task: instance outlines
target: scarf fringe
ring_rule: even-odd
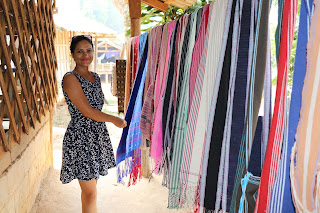
[[[130,157],[131,158],[126,158],[125,161],[120,162],[117,166],[117,182],[120,183],[124,184],[123,178],[125,178],[129,173],[130,175],[130,173],[132,169],[131,169],[132,167],[131,166],[133,162],[132,158]]]
[[[128,188],[130,185],[134,185],[138,182],[136,181],[141,179],[141,164],[137,164],[139,165],[134,166],[131,171],[130,174],[129,182],[128,183]]]
[[[227,212],[221,209],[222,210],[209,210],[205,208],[204,209],[204,213],[227,213]]]
[[[189,209],[194,212],[198,209],[199,205],[199,201],[198,200],[199,196],[199,191],[197,186],[187,186],[183,184],[177,188],[172,190],[169,190],[168,203],[168,208],[171,209],[175,209],[184,208]]]

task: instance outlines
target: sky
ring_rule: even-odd
[[[71,21],[76,22],[81,21],[83,17],[93,19],[97,22],[105,26],[114,30],[119,34],[124,34],[124,28],[123,19],[118,9],[114,5],[111,0],[89,0],[91,1],[83,0],[56,0],[56,6],[58,9],[58,14],[54,15],[55,20],[63,19],[67,22],[71,20]]]

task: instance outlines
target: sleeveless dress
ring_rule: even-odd
[[[92,119],[84,117],[71,101],[65,91],[63,89],[63,93],[71,116],[71,120],[66,131],[63,141],[62,165],[60,179],[63,184],[71,182],[74,178],[83,181],[88,181],[92,179],[98,179],[100,175],[108,175],[108,169],[116,166],[113,150],[107,128],[105,123],[92,120]],[[64,75],[71,74],[71,73],[75,75],[80,83],[84,93],[89,102],[90,106],[101,111],[104,103],[104,96],[102,92],[100,79],[97,73],[92,72],[95,77],[95,82],[93,83],[85,79],[76,73],[74,72],[69,72]]]

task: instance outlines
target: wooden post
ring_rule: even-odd
[[[140,22],[141,14],[141,0],[130,0],[128,1],[129,5],[129,10],[131,22],[131,37],[139,36],[141,33],[141,20]],[[147,178],[150,176],[149,161],[149,152],[150,148],[148,147],[141,149],[141,173],[143,177]],[[143,138],[142,136],[142,140],[145,140],[144,136]],[[130,66],[130,64],[127,64],[127,66]]]
[[[71,60],[71,65],[70,63],[71,69],[69,70],[73,70],[75,67],[75,62],[70,52]],[[72,31],[70,33],[70,42],[71,44],[71,40],[74,35],[75,37],[75,33],[76,32]]]
[[[97,72],[97,64],[98,50],[98,38],[96,34],[94,44],[94,72]]]
[[[131,37],[138,36],[141,34],[141,25],[140,21],[141,15],[141,0],[131,0],[127,3],[129,3],[129,10],[131,22]]]

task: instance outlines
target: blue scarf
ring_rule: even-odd
[[[125,117],[128,126],[124,128],[122,134],[119,145],[117,151],[116,160],[118,176],[118,182],[122,182],[122,178],[128,175],[131,171],[140,162],[140,159],[136,159],[134,158],[141,155],[133,156],[141,150],[138,150],[140,146],[141,142],[140,118],[141,113],[142,99],[144,85],[146,74],[147,60],[148,44],[147,40],[148,36],[148,33],[145,33],[140,36],[139,43],[139,58],[138,69],[133,87]],[[125,164],[121,163],[121,162],[125,161]]]

